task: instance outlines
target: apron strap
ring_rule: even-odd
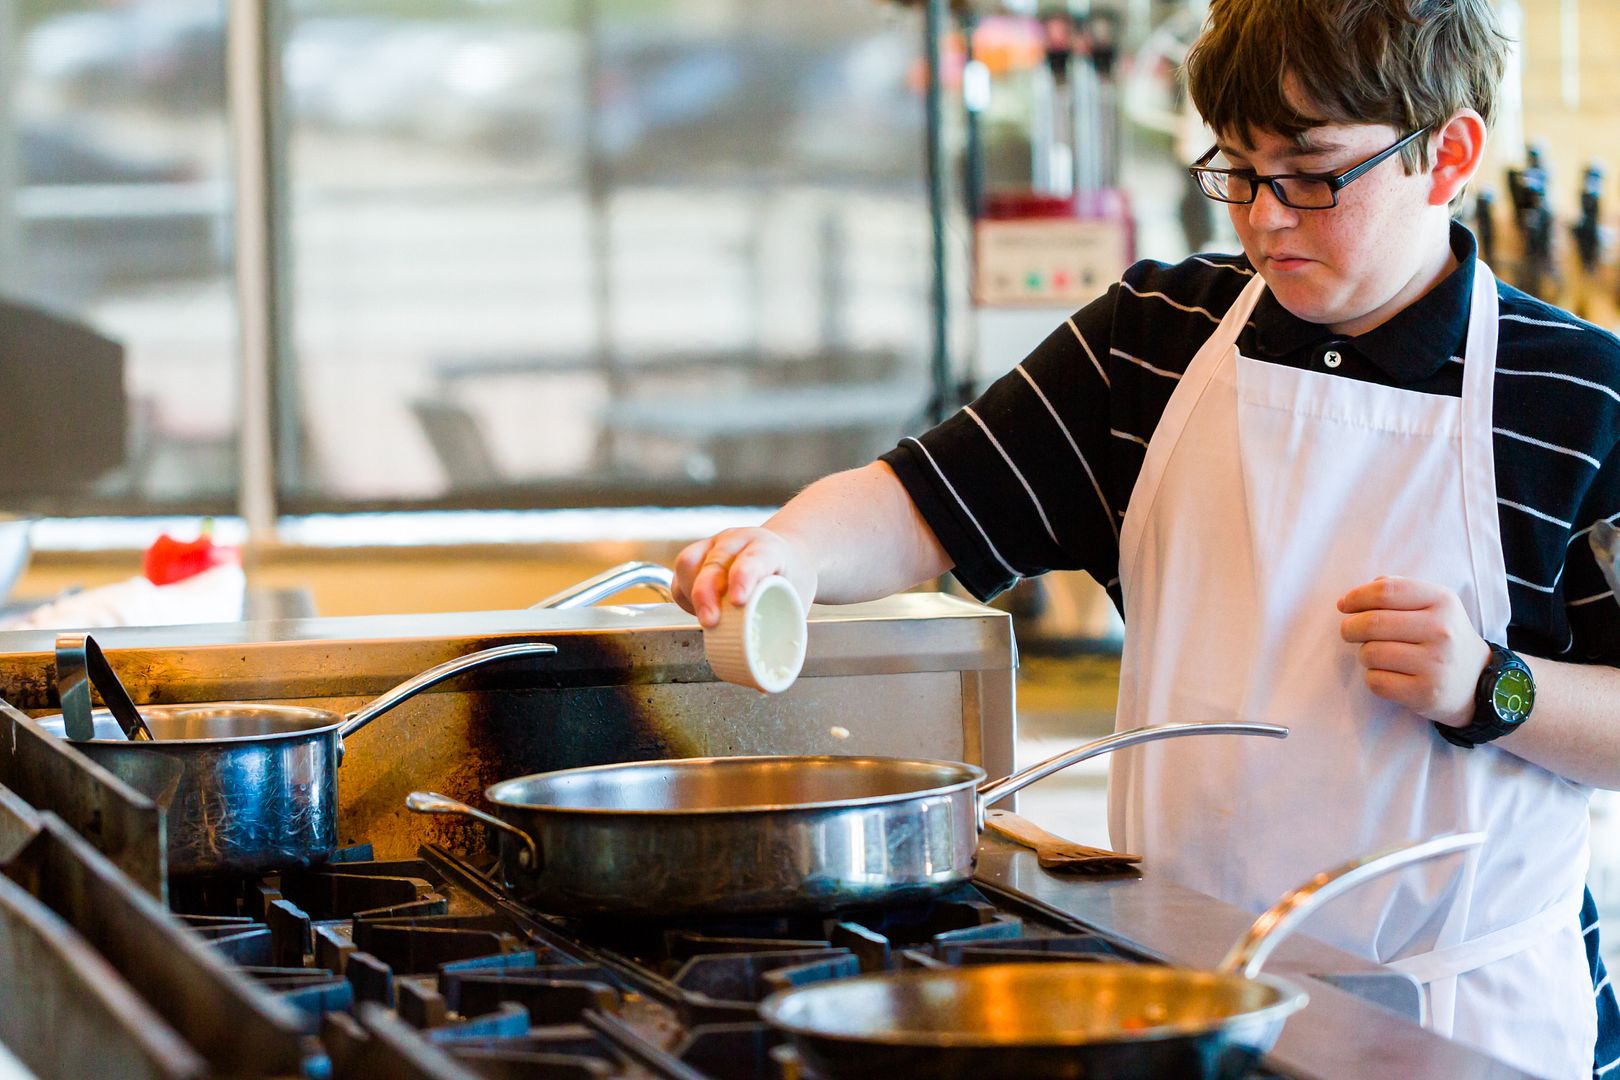
[[[1488,265],[1477,261],[1465,349],[1463,380],[1463,489],[1473,560],[1480,632],[1488,641],[1505,642],[1511,618],[1511,605],[1500,533],[1493,439],[1493,409],[1499,312],[1497,281]]]
[[[1385,965],[1392,970],[1413,976],[1421,983],[1427,984],[1473,971],[1522,952],[1573,923],[1579,915],[1561,900],[1528,919],[1474,939],[1391,962]]]

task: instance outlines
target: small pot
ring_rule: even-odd
[[[152,741],[131,741],[108,709],[93,712],[94,738],[74,743],[74,747],[166,808],[168,873],[177,877],[226,873],[248,876],[309,866],[325,861],[337,847],[338,773],[345,738],[409,698],[461,672],[510,658],[556,653],[553,645],[536,642],[505,645],[468,654],[426,670],[349,714],[299,706],[247,703],[143,706],[139,710],[152,734]],[[58,715],[38,721],[51,734],[66,737],[64,720]]]

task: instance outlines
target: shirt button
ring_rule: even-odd
[[[1343,358],[1340,352],[1333,350],[1328,350],[1323,354],[1322,361],[1325,366],[1330,369],[1336,369],[1341,365]]]

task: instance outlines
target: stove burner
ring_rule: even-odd
[[[435,849],[424,849],[423,858],[388,862],[346,856],[328,866],[253,882],[195,883],[173,893],[173,904],[193,930],[270,992],[296,1007],[331,1050],[335,1076],[449,1077],[451,1062],[487,1077],[675,1078],[681,1080],[815,1080],[756,1012],[759,1001],[782,988],[878,971],[1016,960],[1148,960],[1098,935],[1007,910],[974,886],[965,886],[936,901],[818,916],[743,917],[671,922],[552,918],[512,902],[481,870]]]

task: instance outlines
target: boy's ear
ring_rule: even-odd
[[[1484,157],[1487,128],[1481,116],[1472,109],[1463,109],[1456,113],[1433,137],[1434,166],[1430,171],[1431,187],[1428,200],[1431,205],[1446,205],[1456,198],[1481,167]]]

